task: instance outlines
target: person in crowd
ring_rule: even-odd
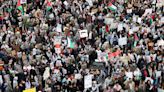
[[[164,0],[0,0],[0,92],[21,92],[34,88],[35,92],[163,92],[164,88],[164,60],[163,56],[164,44]]]

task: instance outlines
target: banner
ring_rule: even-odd
[[[21,0],[20,3],[23,4],[27,3],[27,0]]]
[[[127,43],[127,37],[122,37],[124,38],[119,38],[118,40],[118,44],[122,46],[122,45],[126,45]]]
[[[94,75],[86,75],[84,78],[84,88],[86,89],[92,87],[92,76]]]
[[[80,33],[80,37],[83,38],[88,37],[88,31],[86,30],[80,30],[79,33]]]
[[[22,92],[36,92],[36,88],[30,88],[32,89],[27,89]]]

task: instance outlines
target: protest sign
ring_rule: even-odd
[[[63,2],[65,6],[68,6],[69,5],[67,1],[65,1]]]
[[[59,44],[61,44],[61,37],[56,37],[55,35],[54,44],[54,45]]]
[[[110,28],[110,29],[114,29],[118,27],[118,23],[111,23]]]
[[[104,24],[105,22],[105,24],[109,24],[113,23],[114,19],[112,18],[105,18]]]
[[[164,46],[164,40],[160,39],[162,40],[158,40],[157,43],[158,46]]]
[[[86,89],[92,87],[92,76],[94,75],[86,75],[84,78],[84,88]]]
[[[139,29],[139,27],[134,27],[129,30],[129,34],[133,34],[133,33],[138,31]]]
[[[27,3],[27,0],[20,0],[20,3],[23,4]]]
[[[60,46],[61,48],[60,44],[56,44],[55,47],[55,52],[59,54],[60,52],[61,54],[61,50]]]
[[[117,32],[118,31],[124,30],[123,29],[123,24],[122,23],[118,24]]]
[[[164,23],[164,17],[162,17],[160,21],[161,25],[162,24]]]
[[[91,0],[85,0],[88,2],[89,6],[93,6],[93,1]]]
[[[49,76],[50,78],[50,68],[48,67],[47,66],[43,74],[43,79],[46,80]]]
[[[129,31],[130,27],[125,23],[124,22],[123,26],[125,29]]]
[[[31,89],[27,89],[22,92],[36,92],[36,88],[29,88]]]
[[[127,37],[123,37],[118,39],[118,44],[122,46],[122,45],[126,45],[127,43]]]
[[[80,30],[79,33],[80,33],[80,37],[83,38],[88,37],[88,30]]]
[[[142,22],[141,18],[138,17],[137,22],[140,24]]]
[[[81,79],[82,75],[81,77],[81,74],[75,74],[75,79]]]
[[[132,13],[132,9],[127,9],[127,13],[130,13],[128,14]]]
[[[164,6],[164,0],[157,0],[156,7],[160,7]]]
[[[58,32],[62,32],[62,25],[61,24],[57,24],[56,31]]]
[[[98,9],[96,8],[91,10],[91,15],[92,15],[98,12]]]
[[[143,15],[144,16],[146,16],[148,14],[152,14],[152,8],[148,9],[146,9]]]
[[[3,31],[6,31],[7,30],[6,25],[3,25],[2,28]]]
[[[137,22],[137,17],[135,16],[133,16],[133,22]]]
[[[151,81],[151,84],[153,84],[154,80],[150,77],[146,77],[145,82],[149,81],[147,80]]]
[[[155,72],[156,74],[156,78],[160,77],[162,72],[161,71],[157,71]]]
[[[133,73],[131,72],[125,72],[126,77],[131,78],[132,80],[133,76]]]

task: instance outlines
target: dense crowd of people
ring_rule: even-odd
[[[0,0],[0,88],[0,92],[22,92],[27,89],[35,88],[37,92],[164,92],[164,46],[164,0]]]

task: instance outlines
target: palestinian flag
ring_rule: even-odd
[[[153,19],[151,17],[149,21],[150,25],[152,25],[153,21]]]
[[[47,0],[47,5],[46,10],[49,11],[52,7],[51,8],[52,4],[49,0]]]
[[[136,47],[137,45],[137,41],[138,43],[139,39],[136,33],[134,35],[134,45],[132,46]]]
[[[134,37],[135,41],[138,41],[139,39],[136,33],[135,32]]]
[[[61,45],[60,44],[56,44],[55,47],[55,52],[59,54],[60,52],[61,54]]]
[[[107,25],[105,26],[106,32],[109,32],[109,26]]]
[[[70,48],[74,48],[75,42],[74,42],[69,38],[67,38],[67,47]]]
[[[22,6],[20,2],[20,0],[18,0],[17,5],[17,9],[21,11],[22,15],[24,15],[24,11]]]
[[[105,57],[106,57],[106,60],[110,59],[108,57],[108,52]]]
[[[137,45],[137,41],[135,41],[133,46],[136,47]]]
[[[112,11],[116,11],[117,9],[117,7],[110,2],[108,5],[108,8]]]
[[[2,14],[0,14],[0,24],[3,24],[3,20],[4,18]]]

